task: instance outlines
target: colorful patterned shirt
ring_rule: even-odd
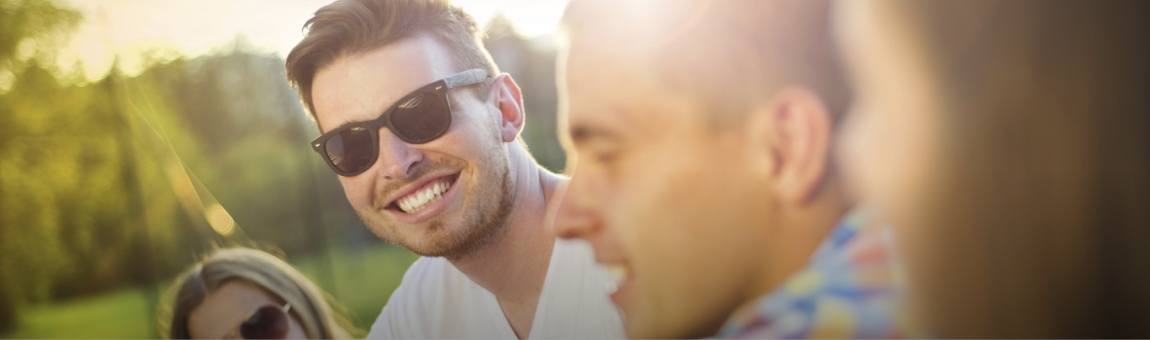
[[[775,291],[743,306],[735,312],[720,331],[719,338],[887,338],[905,335],[894,315],[896,304],[902,290],[891,248],[892,235],[887,227],[878,225],[867,226],[863,214],[853,212],[843,219],[820,246],[807,267],[799,271]]]

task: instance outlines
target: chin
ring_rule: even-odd
[[[702,315],[704,308],[694,308],[682,309],[670,316],[669,304],[660,306],[652,306],[649,310],[658,318],[646,318],[633,320],[626,324],[626,332],[629,338],[675,338],[679,339],[688,338],[708,338],[717,335],[726,321],[728,313],[711,313],[714,315]]]
[[[633,339],[688,339],[705,338],[714,336],[717,332],[705,331],[695,331],[688,329],[683,329],[676,327],[660,327],[656,325],[648,327],[638,326],[633,326],[627,325],[626,336]]]

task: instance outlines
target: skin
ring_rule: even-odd
[[[931,235],[932,217],[926,214],[936,209],[938,193],[931,190],[939,186],[940,165],[949,162],[940,156],[947,153],[938,137],[945,135],[940,122],[938,88],[927,78],[929,73],[922,56],[914,50],[901,20],[886,6],[878,6],[882,2],[846,1],[836,10],[836,30],[856,93],[856,100],[844,124],[839,157],[843,164],[849,185],[867,204],[876,219],[889,222],[897,233],[898,247],[906,254],[935,254],[939,249],[932,247],[939,235]],[[940,299],[938,295],[926,297],[923,289],[915,289],[913,285],[943,282],[960,285],[971,291],[995,291],[1001,287],[985,286],[988,281],[973,279],[969,276],[955,278],[937,275],[938,268],[948,268],[948,273],[965,271],[949,259],[926,256],[909,256],[906,260],[909,287],[905,314],[914,318],[913,324],[923,323],[931,308],[923,303]],[[960,294],[944,296],[952,302],[945,304],[953,315],[986,315],[976,306],[991,306],[1001,303],[987,294]],[[987,318],[976,316],[970,319],[951,319],[961,332],[980,327]],[[947,236],[956,242],[969,242],[968,234],[952,232]]]
[[[789,87],[761,99],[739,123],[713,129],[708,121],[707,105],[687,94],[668,92],[641,62],[619,57],[591,34],[572,33],[565,62],[565,108],[560,127],[564,134],[571,180],[561,191],[562,203],[556,207],[555,228],[561,236],[585,239],[594,247],[597,261],[625,274],[612,298],[623,312],[627,335],[634,338],[703,337],[714,335],[729,315],[741,305],[768,293],[805,264],[812,252],[847,209],[846,201],[828,168],[831,120],[817,97],[802,88]]]
[[[988,244],[984,229],[963,227],[950,220],[940,220],[939,211],[948,210],[963,222],[978,225],[980,208],[970,209],[971,192],[955,192],[953,171],[959,150],[947,146],[953,142],[944,124],[945,106],[941,104],[946,93],[937,82],[921,47],[909,34],[913,31],[904,20],[896,3],[857,1],[844,3],[836,12],[836,31],[858,96],[845,127],[841,158],[847,170],[850,183],[871,206],[876,218],[891,222],[896,232],[899,249],[906,255],[908,290],[906,312],[923,331],[964,336],[1006,335],[1011,333],[986,333],[990,329],[1038,329],[1044,323],[1028,317],[1040,317],[1044,314],[1018,312],[1016,302],[1005,302],[999,294],[1011,290],[1003,282],[1016,282],[1014,287],[1031,284],[1016,277],[993,276],[986,266],[1025,262],[1021,257],[1004,261],[976,252],[959,259],[943,255],[951,254],[939,244],[977,244],[990,250],[1002,245]],[[1022,289],[1008,297],[1017,301],[1048,301],[1040,293],[1044,289]],[[979,164],[960,163],[964,171],[1002,171],[1003,165],[983,167]],[[1047,217],[1065,213],[1064,222],[1075,219],[1072,210],[1043,212]],[[1026,267],[1018,272],[1042,276],[1048,274],[1037,267]],[[1058,240],[1041,238],[1044,247],[1057,248]],[[1057,268],[1065,269],[1080,265],[1072,261],[1060,261]],[[1001,214],[998,223],[1016,218],[1013,214]],[[1065,189],[1057,197],[1081,197]],[[1015,249],[1027,249],[1024,242],[1010,241]],[[995,197],[984,197],[977,200],[1008,202]],[[1068,239],[1080,239],[1069,233],[1054,233]],[[971,182],[967,190],[981,189],[977,182]],[[1000,195],[1010,195],[1013,189],[1005,186]],[[1012,306],[988,311],[985,306]],[[1044,333],[1015,333],[1022,336]]]
[[[928,202],[931,174],[938,171],[931,166],[938,164],[939,144],[940,129],[934,114],[937,100],[931,93],[937,93],[926,77],[928,73],[920,58],[911,50],[904,30],[899,27],[897,16],[875,4],[865,1],[844,1],[836,14],[837,30],[857,96],[850,114],[845,122],[840,156],[851,186],[872,205],[878,217],[892,222],[897,229],[917,224],[916,211],[923,211],[923,203]]]
[[[470,278],[496,296],[514,331],[523,338],[528,335],[549,262],[554,236],[543,224],[548,198],[561,179],[538,166],[517,139],[525,120],[520,89],[509,74],[498,74],[488,81],[489,85],[455,89],[449,94],[453,111],[453,124],[445,135],[428,143],[417,145],[405,143],[385,128],[380,130],[379,160],[368,171],[353,177],[339,177],[348,201],[368,227],[378,236],[426,256],[444,256]],[[324,132],[350,122],[374,119],[395,101],[421,86],[464,70],[454,62],[449,49],[438,40],[428,35],[416,35],[376,49],[339,58],[317,72],[312,91],[318,122]],[[443,205],[433,213],[415,220],[388,206],[393,198],[413,186],[444,175],[459,177],[437,204]]]
[[[962,261],[938,256],[938,242],[977,242],[979,229],[955,229],[944,234],[937,233],[937,217],[928,214],[937,210],[938,199],[957,194],[937,192],[940,186],[954,188],[941,182],[947,178],[939,173],[948,173],[941,164],[953,164],[944,156],[952,151],[945,148],[940,99],[935,93],[942,93],[930,79],[925,57],[913,47],[902,20],[888,3],[865,1],[844,1],[836,16],[836,30],[857,96],[848,119],[844,124],[841,158],[850,184],[867,203],[875,218],[894,225],[899,251],[913,256],[906,256],[907,276],[911,284],[926,287],[963,287],[957,292],[910,288],[905,315],[915,317],[914,323],[932,332],[950,332],[942,334],[988,334],[968,332],[987,329],[987,324],[1001,320],[1002,316],[988,318],[983,306],[999,306],[1003,301],[990,294],[971,294],[967,292],[1001,292],[1003,288],[977,275],[950,277],[939,273],[980,273],[979,262],[973,254]],[[937,310],[931,306],[945,306],[948,317],[943,324],[956,325],[945,330],[929,324]]]
[[[234,280],[224,284],[204,298],[203,302],[190,313],[188,321],[190,334],[193,338],[241,339],[240,325],[252,315],[258,309],[267,306],[282,306],[284,303],[256,285],[246,281]],[[286,338],[291,339],[302,339],[307,337],[303,329],[296,317],[292,316],[289,322],[289,328]]]

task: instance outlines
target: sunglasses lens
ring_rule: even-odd
[[[345,174],[362,172],[372,165],[377,155],[375,148],[375,143],[370,130],[363,128],[350,128],[337,133],[327,140],[324,146],[326,155],[330,158],[331,164],[341,173]]]
[[[426,92],[406,102],[402,105],[397,106],[391,117],[391,124],[393,132],[404,141],[415,144],[427,143],[443,135],[451,125],[451,113],[444,90]]]
[[[289,328],[288,317],[280,308],[273,306],[266,306],[259,309],[241,325],[240,330],[241,336],[246,339],[283,339],[287,334]]]

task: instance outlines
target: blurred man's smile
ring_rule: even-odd
[[[621,308],[624,302],[624,298],[626,294],[632,288],[632,278],[633,272],[628,264],[621,262],[614,263],[599,263],[604,267],[608,274],[608,280],[607,284],[611,299],[615,304]]]

